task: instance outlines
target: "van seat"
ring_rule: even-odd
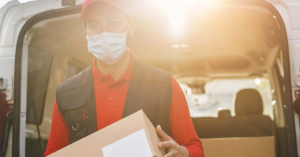
[[[248,137],[269,136],[273,136],[273,123],[270,117],[263,115],[263,104],[262,99],[258,91],[254,89],[243,89],[237,93],[235,101],[235,110],[236,116],[232,117],[230,111],[231,110],[220,110],[217,118],[210,117],[206,117],[192,118],[195,128],[199,138],[211,138],[234,137]]]
[[[200,117],[198,118],[192,118],[192,119],[194,126],[199,138],[214,138],[219,136],[217,131],[215,127],[219,125],[218,124],[217,118],[211,117]]]
[[[236,133],[241,137],[267,136],[272,136],[273,134],[273,123],[270,117],[268,116],[263,115],[263,102],[261,96],[257,90],[253,89],[243,89],[237,93],[235,101],[235,112],[236,116],[234,117],[233,118],[233,124],[235,125],[236,129]]]
[[[232,117],[231,114],[230,110],[219,110],[218,114],[218,118],[228,117]]]

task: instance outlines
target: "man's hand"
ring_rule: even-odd
[[[168,153],[163,157],[190,157],[189,151],[185,147],[178,144],[169,136],[163,131],[160,125],[159,124],[156,128],[156,130],[159,136],[164,140],[163,142],[159,142],[158,145],[159,148],[166,148]]]

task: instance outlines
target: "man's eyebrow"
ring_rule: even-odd
[[[121,20],[123,19],[119,16],[113,16],[108,19],[110,20]]]

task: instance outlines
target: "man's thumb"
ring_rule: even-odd
[[[160,125],[159,124],[156,128],[156,130],[159,136],[165,140],[166,141],[168,141],[170,138],[162,129]]]

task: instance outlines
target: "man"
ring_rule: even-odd
[[[168,152],[164,157],[200,157],[204,156],[201,142],[194,129],[190,116],[184,94],[176,81],[169,73],[147,64],[133,59],[132,55],[129,52],[128,46],[134,34],[134,24],[132,23],[128,8],[124,0],[86,0],[83,4],[80,18],[83,22],[87,30],[88,51],[95,56],[93,65],[59,85],[56,92],[56,100],[54,104],[51,131],[46,151],[44,157],[82,138],[115,122],[141,109],[144,111],[156,128],[158,134],[164,141],[157,144],[159,148],[166,148]]]

